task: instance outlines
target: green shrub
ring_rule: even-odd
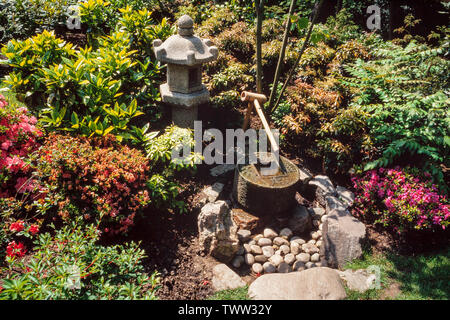
[[[365,62],[360,60],[346,68],[353,78],[346,78],[342,83],[357,89],[354,104],[361,107],[370,114],[369,122],[370,134],[373,138],[377,152],[375,161],[368,163],[365,168],[385,167],[396,163],[408,161],[430,172],[443,190],[447,189],[441,166],[449,167],[450,133],[450,119],[448,111],[449,97],[446,85],[449,81],[448,69],[449,61],[443,56],[448,50],[448,46],[432,49],[426,46],[412,42],[404,48],[388,43],[384,47],[372,50],[376,60]]]
[[[237,17],[233,11],[226,7],[220,7],[216,6],[211,8],[212,14],[209,18],[202,22],[201,26],[197,29],[198,34],[204,37],[211,36],[215,36],[226,29],[230,27],[237,21]]]
[[[27,259],[15,258],[7,258],[7,268],[3,269],[3,277],[1,281],[0,300],[72,300],[76,299],[89,300],[106,299],[110,300],[141,299],[156,299],[155,293],[158,288],[159,279],[158,274],[154,273],[149,277],[140,263],[144,256],[144,252],[134,243],[105,247],[95,244],[99,237],[99,232],[92,226],[82,228],[74,223],[70,226],[67,226],[56,232],[54,236],[47,233],[40,235],[31,254]]]
[[[52,210],[48,214],[54,210],[66,222],[81,216],[86,223],[97,223],[101,230],[109,234],[126,233],[131,226],[135,224],[135,219],[151,201],[146,186],[147,176],[150,168],[147,159],[139,150],[119,145],[112,136],[90,139],[50,134],[36,156],[36,174],[48,190],[45,200],[40,201],[52,203]]]
[[[249,33],[246,29],[246,24],[243,22],[239,22],[232,25],[231,28],[225,30],[219,34],[215,40],[216,44],[220,50],[226,51],[227,53],[232,55],[239,60],[245,63],[252,63],[251,59],[255,52],[254,45],[255,41],[253,35]]]

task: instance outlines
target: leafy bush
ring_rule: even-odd
[[[355,215],[369,222],[373,222],[393,229],[399,233],[416,230],[444,230],[450,225],[450,205],[447,198],[439,193],[436,185],[432,184],[429,173],[420,174],[420,170],[408,168],[401,169],[397,167],[393,169],[380,168],[376,170],[371,170],[361,175],[352,178],[353,184],[356,191],[356,197],[353,211]]]
[[[447,188],[441,166],[449,167],[450,133],[450,118],[448,112],[448,106],[449,98],[447,85],[449,81],[448,68],[450,63],[444,56],[449,46],[432,49],[426,46],[412,42],[404,48],[389,43],[380,48],[374,48],[373,53],[377,60],[366,62],[360,60],[345,68],[353,78],[344,78],[343,83],[355,89],[354,105],[362,106],[364,110],[370,114],[369,122],[370,134],[373,138],[377,153],[375,161],[368,163],[365,168],[370,169],[378,167],[384,167],[407,160],[431,173],[444,192]]]
[[[314,87],[297,79],[294,86],[288,88],[288,97],[287,101],[290,106],[289,113],[284,112],[282,132],[288,142],[301,145],[307,155],[316,158],[322,158],[324,162],[324,168],[338,172],[347,172],[355,163],[359,163],[370,150],[372,142],[366,132],[366,125],[367,115],[360,107],[348,108],[344,103],[344,98],[340,92],[323,89],[319,87]]]
[[[106,247],[95,244],[99,237],[99,233],[93,225],[85,228],[72,224],[56,232],[54,237],[48,233],[42,234],[35,242],[36,247],[27,259],[22,259],[18,257],[7,259],[7,266],[4,270],[4,276],[0,288],[0,300],[41,300],[66,300],[81,299],[85,300],[102,299],[114,300],[133,299],[156,299],[155,293],[158,288],[159,277],[157,273],[153,273],[149,278],[140,262],[144,257],[144,252],[134,243]]]
[[[251,58],[255,52],[254,45],[255,41],[253,35],[248,33],[246,30],[246,24],[243,22],[239,22],[232,25],[230,29],[227,29],[220,33],[215,40],[220,50],[226,51],[227,53],[232,55],[239,60],[248,63],[252,63]]]
[[[159,65],[149,57],[142,57],[139,52],[131,49],[133,34],[118,31],[99,40],[99,48],[94,51],[90,48],[73,51],[72,46],[55,37],[53,33],[45,32],[25,41],[12,41],[1,50],[7,56],[10,65],[14,68],[12,73],[6,77],[5,83],[14,91],[22,94],[26,102],[40,112],[40,120],[47,128],[73,131],[87,136],[113,134],[120,139],[132,140],[137,134],[131,127],[130,121],[141,114],[144,109],[155,109],[155,103],[160,97],[155,81],[159,76]]]
[[[215,36],[227,28],[231,27],[237,20],[235,13],[230,9],[224,6],[220,7],[219,6],[215,6],[209,9],[212,12],[211,17],[202,22],[201,26],[197,29],[198,34],[204,37],[211,36]]]
[[[57,208],[57,214],[65,221],[81,215],[86,222],[97,222],[102,231],[109,234],[126,233],[133,224],[137,214],[151,202],[146,186],[147,175],[149,168],[148,162],[140,151],[116,143],[114,137],[110,136],[89,139],[50,134],[37,155],[37,175],[49,185],[48,189],[53,191],[46,196]]]

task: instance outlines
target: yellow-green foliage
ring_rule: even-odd
[[[230,29],[226,29],[221,33],[219,34],[215,41],[219,48],[219,50],[225,51],[235,57],[239,60],[245,62],[250,62],[251,58],[255,51],[254,46],[255,42],[254,35],[248,32],[247,26],[245,22],[239,22],[232,25]]]
[[[233,25],[238,19],[233,11],[225,7],[212,7],[211,10],[213,12],[211,17],[207,19],[201,24],[200,28],[198,28],[197,33],[202,36],[214,36],[225,30]]]

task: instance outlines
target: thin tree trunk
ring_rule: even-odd
[[[256,40],[256,84],[258,93],[262,93],[262,24],[263,20],[264,4],[265,0],[255,0],[255,4],[257,16]]]
[[[290,71],[286,80],[285,81],[278,98],[274,106],[271,111],[272,114],[276,109],[282,98],[285,90],[291,79],[294,73],[309,42],[315,22],[316,22],[320,9],[324,1],[325,0],[320,0],[318,4],[315,9],[314,15],[309,28],[301,49],[299,55]]]
[[[281,48],[279,57],[274,78],[270,95],[268,109],[269,111],[272,107],[274,102],[277,89],[278,82],[281,70],[281,64],[283,63],[288,40],[289,36],[289,33],[291,25],[291,17],[294,12],[296,0],[291,0],[291,3],[286,23],[285,33],[284,33],[282,46]]]

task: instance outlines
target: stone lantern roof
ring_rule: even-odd
[[[153,41],[154,51],[157,59],[163,63],[191,66],[202,64],[215,60],[218,56],[218,50],[209,39],[202,39],[194,35],[193,26],[193,20],[188,15],[184,15],[177,20],[178,34],[171,36],[164,43],[159,39]]]

